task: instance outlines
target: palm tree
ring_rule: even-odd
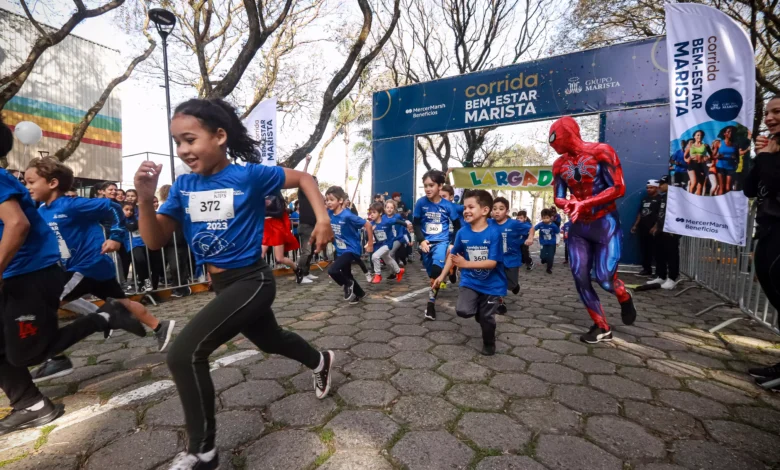
[[[352,200],[354,200],[356,192],[360,185],[365,172],[372,160],[372,131],[370,127],[364,127],[356,131],[360,140],[354,144],[352,149],[354,156],[354,161],[358,166],[358,175],[355,190],[353,193]]]

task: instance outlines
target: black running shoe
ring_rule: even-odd
[[[496,346],[494,345],[487,345],[483,344],[483,347],[481,351],[481,354],[485,356],[492,356],[495,354],[496,350]]]
[[[174,459],[169,470],[215,470],[219,468],[219,457],[216,453],[210,461],[204,461],[199,458],[198,455],[192,454],[185,452],[180,452]]]
[[[652,271],[645,270],[643,269],[636,275],[641,276],[652,276]]]
[[[358,304],[360,300],[361,300],[365,297],[365,293],[361,294],[354,294],[352,298],[349,302],[350,305],[354,305]]]
[[[173,320],[160,322],[160,326],[158,330],[154,332],[158,345],[158,351],[161,352],[165,350],[170,341],[174,328],[176,322]]]
[[[518,285],[511,290],[512,293],[516,295],[519,294],[520,290],[520,286]]]
[[[534,261],[530,261],[532,262],[527,265],[527,271],[531,271],[534,267],[535,266],[535,262]]]
[[[456,284],[457,282],[457,274],[458,273],[454,272],[453,273],[449,275],[449,280],[451,284]]]
[[[772,366],[757,368],[752,368],[748,370],[748,374],[756,378],[775,378],[780,377],[780,362]]]
[[[580,340],[583,342],[590,344],[595,344],[601,342],[608,342],[612,341],[613,337],[611,330],[605,330],[595,325],[593,325],[587,333],[581,335]]]
[[[780,376],[773,377],[757,378],[755,380],[758,385],[765,389],[776,393],[780,392]]]
[[[53,404],[49,399],[44,397],[44,406],[40,409],[36,411],[32,411],[25,409],[12,411],[11,413],[0,421],[0,435],[4,435],[16,431],[41,426],[55,420],[62,415],[64,408],[60,405]]]
[[[331,370],[335,357],[334,352],[329,350],[321,353],[324,361],[323,367],[320,372],[314,372],[313,375],[315,394],[318,399],[324,399],[329,393],[331,386]]]
[[[188,286],[185,286],[175,289],[171,292],[171,297],[178,298],[185,297],[191,295],[192,291],[190,287]]]
[[[73,365],[69,358],[63,355],[60,355],[48,360],[36,368],[31,371],[34,383],[36,383],[55,378],[65,376],[73,372]]]
[[[553,273],[552,269],[548,267],[546,271],[548,273],[546,274],[551,274]]]
[[[635,321],[637,316],[637,312],[633,302],[633,298],[630,292],[627,291],[630,297],[626,302],[621,303],[621,313],[622,321],[624,325],[632,325]]]
[[[146,332],[143,326],[138,320],[134,318],[129,310],[114,298],[108,298],[105,303],[98,312],[104,312],[109,314],[109,329],[122,329],[141,337],[146,337]]]
[[[355,298],[354,289],[354,281],[349,280],[344,286],[344,300],[347,301],[351,302]]]
[[[431,302],[428,302],[427,305],[426,309],[425,318],[426,320],[430,320],[432,321],[436,319],[436,316],[435,303]]]
[[[297,267],[294,271],[295,276],[297,285],[298,284],[301,284],[304,277],[302,269],[298,268]]]
[[[508,311],[506,305],[502,303],[498,305],[497,312],[500,315],[505,315],[507,312]]]

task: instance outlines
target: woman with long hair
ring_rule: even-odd
[[[724,194],[732,190],[732,186],[736,179],[736,173],[740,158],[746,154],[748,149],[741,149],[735,144],[736,132],[737,130],[735,126],[727,126],[720,131],[719,135],[723,140],[717,152],[717,162],[718,194]]]
[[[685,162],[688,164],[689,184],[688,192],[702,195],[705,184],[707,171],[706,161],[713,156],[710,147],[703,142],[705,135],[704,130],[698,130],[694,132],[693,138],[688,144],[684,156]]]

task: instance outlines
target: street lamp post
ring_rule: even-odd
[[[162,40],[162,45],[164,64],[164,74],[167,117],[169,141],[170,168],[171,176],[171,182],[175,181],[175,175],[173,145],[172,137],[170,132],[171,116],[171,109],[167,50],[167,38],[175,27],[176,22],[176,18],[174,14],[167,10],[159,8],[150,9],[148,13],[150,21],[154,23],[158,33]]]

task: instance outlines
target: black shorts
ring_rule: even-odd
[[[723,175],[728,177],[735,178],[736,176],[736,170],[727,169],[723,168],[716,168],[718,176],[719,175]]]
[[[66,275],[67,281],[61,296],[61,301],[70,302],[89,294],[93,295],[105,301],[107,298],[122,299],[126,298],[125,293],[116,279],[112,278],[105,280],[97,280],[93,278],[85,277],[81,273],[67,272]]]
[[[704,180],[705,176],[709,169],[705,163],[694,162],[690,162],[688,167],[689,171],[694,171],[697,176],[699,180]]]
[[[504,271],[507,279],[507,289],[511,291],[513,289],[519,286],[519,267],[504,267]]]

